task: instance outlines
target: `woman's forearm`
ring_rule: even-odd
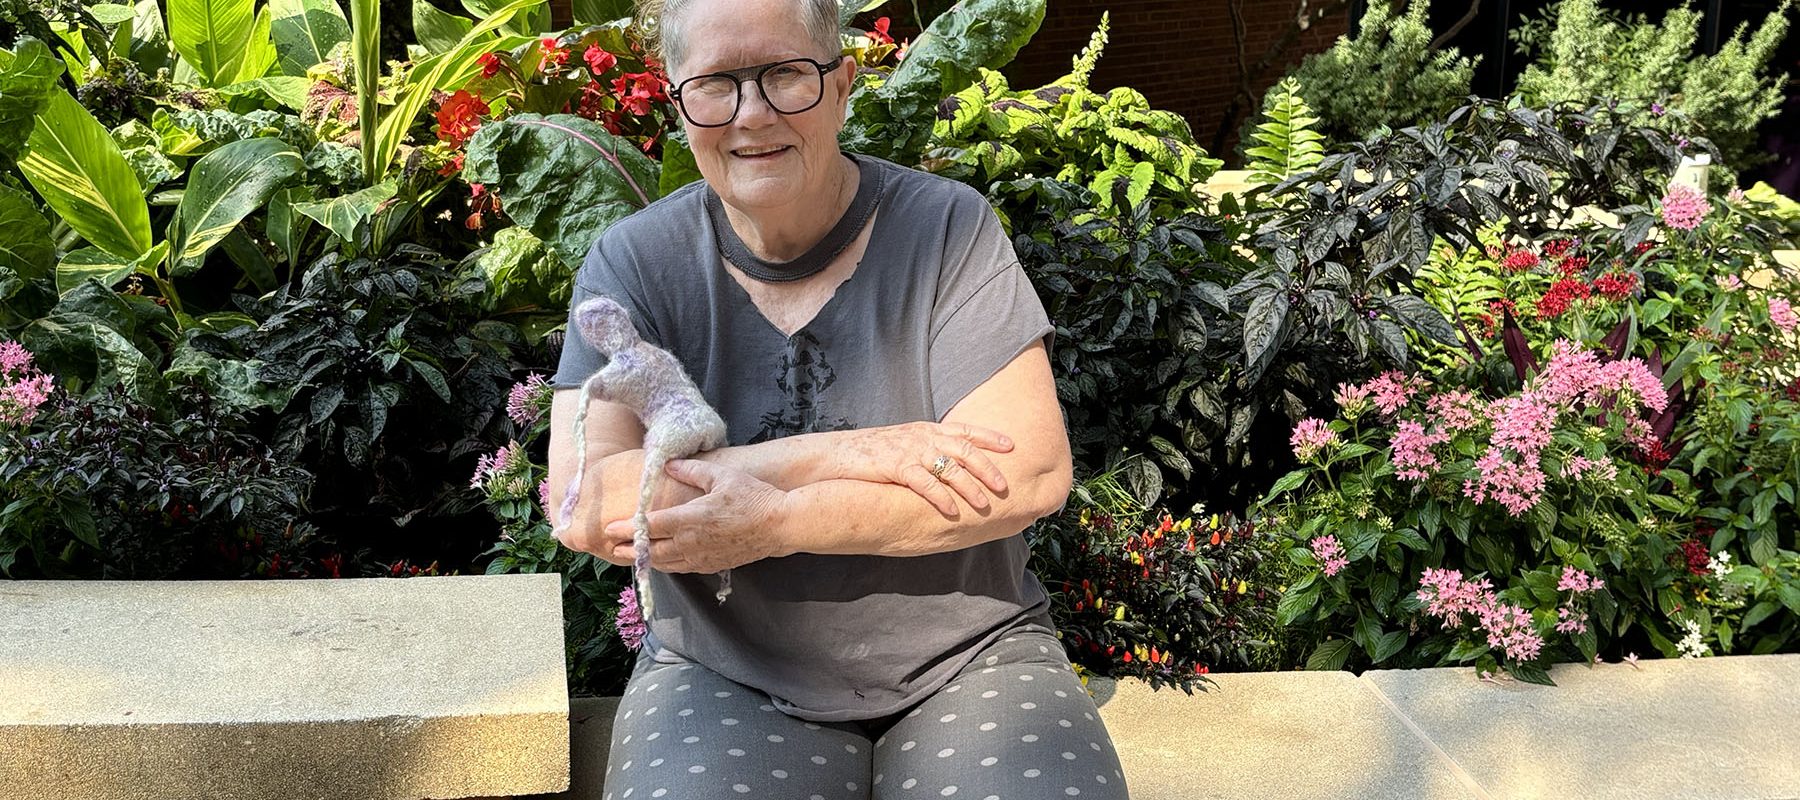
[[[980,511],[959,500],[959,514],[947,517],[914,491],[902,486],[853,480],[828,480],[789,490],[777,530],[771,533],[782,541],[781,554],[805,553],[828,554],[862,554],[908,557],[960,550],[1019,533],[1036,520],[1059,509],[1067,497],[1071,478],[1065,472],[1055,469],[1013,480],[1010,491],[992,497],[990,508]]]

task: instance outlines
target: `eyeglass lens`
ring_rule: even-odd
[[[768,103],[779,113],[793,114],[808,110],[819,102],[822,94],[823,76],[811,61],[800,60],[773,64],[756,78]],[[681,107],[693,124],[704,126],[725,125],[737,115],[742,95],[738,81],[728,75],[706,75],[684,81],[680,88]]]

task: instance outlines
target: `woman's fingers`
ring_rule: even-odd
[[[1010,452],[1014,445],[1011,439],[998,431],[978,426],[961,423],[947,423],[940,426],[953,435],[963,439],[982,449],[998,452]]]
[[[985,453],[968,439],[955,439],[941,442],[944,454],[960,462],[962,467],[990,492],[1001,493],[1007,491],[1007,482],[1001,471]],[[976,504],[974,498],[963,495],[971,504],[984,507]]]
[[[924,466],[917,463],[910,463],[900,468],[898,476],[903,484],[928,501],[941,513],[947,516],[955,516],[959,511],[951,490]]]
[[[943,473],[939,480],[958,494],[976,511],[986,511],[990,504],[986,489],[978,479],[967,469],[953,461]]]

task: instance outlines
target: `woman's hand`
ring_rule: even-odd
[[[716,573],[769,557],[784,555],[776,535],[786,504],[786,493],[741,470],[697,460],[679,460],[668,463],[665,475],[704,492],[701,497],[649,514],[650,561],[652,568],[669,573]],[[624,563],[632,563],[632,524],[629,519],[607,525],[605,539],[619,542],[612,552],[624,555]]]
[[[958,514],[957,495],[979,512],[990,507],[989,494],[1001,495],[1008,491],[1008,482],[986,452],[1005,453],[1013,450],[1013,442],[1003,434],[987,428],[955,423],[916,422],[849,432],[850,441],[836,452],[834,473],[837,478],[906,486],[933,504],[940,513],[953,517]],[[940,478],[931,471],[940,456],[948,460]]]

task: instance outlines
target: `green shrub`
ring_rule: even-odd
[[[1252,183],[1277,184],[1315,168],[1324,157],[1323,136],[1312,128],[1318,122],[1300,94],[1298,82],[1291,77],[1282,80],[1264,96],[1263,118],[1250,137],[1257,145],[1246,150]]]
[[[1779,112],[1786,77],[1768,75],[1769,64],[1788,29],[1791,2],[1784,2],[1746,39],[1747,23],[1712,56],[1695,53],[1702,13],[1682,5],[1670,11],[1658,25],[1640,16],[1625,17],[1601,8],[1597,0],[1563,0],[1555,6],[1553,27],[1533,26],[1520,41],[1521,51],[1542,53],[1520,76],[1516,92],[1528,106],[1539,107],[1559,103],[1594,104],[1612,100],[1637,124],[1651,125],[1673,133],[1705,135],[1716,145],[1728,165],[1739,170],[1753,162],[1759,125]]]
[[[1427,21],[1431,3],[1424,0],[1409,3],[1404,15],[1395,16],[1390,2],[1370,2],[1355,37],[1341,36],[1331,49],[1308,57],[1293,73],[1308,106],[1319,116],[1322,131],[1338,142],[1358,140],[1384,128],[1403,128],[1439,118],[1466,100],[1477,60],[1463,57],[1453,49],[1433,52],[1430,47],[1433,35]]]

